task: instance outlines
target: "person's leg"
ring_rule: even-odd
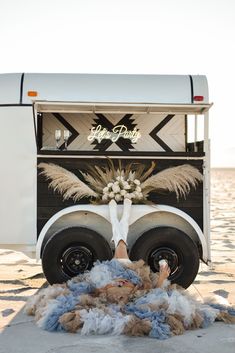
[[[124,204],[122,217],[120,223],[117,216],[117,204],[114,199],[109,202],[110,218],[112,224],[113,238],[115,244],[115,248],[114,259],[125,262],[131,262],[128,255],[127,248],[127,238],[129,227],[129,221],[131,209],[132,202],[128,199],[124,199]],[[170,271],[168,264],[164,266],[160,265],[159,276],[157,283],[157,287],[161,287],[164,283],[165,280],[169,277]]]
[[[126,198],[125,200],[124,198],[123,208],[123,212],[122,217],[120,223],[117,216],[117,204],[115,200],[111,200],[109,203],[109,207],[110,219],[112,226],[112,231],[113,235],[112,240],[115,244],[115,248],[117,247],[121,239],[124,243],[128,244],[127,243],[127,239],[129,228],[129,221],[131,209],[132,201]]]
[[[119,221],[117,215],[117,204],[115,200],[111,200],[109,203],[109,209],[110,219],[112,227],[112,233],[113,235],[111,241],[114,241],[115,247],[115,249],[118,245],[119,239],[121,238],[120,233],[120,226]]]
[[[120,240],[116,248],[115,249],[114,258],[119,259],[128,259],[129,261],[129,256],[128,256],[126,243],[122,240]]]
[[[129,230],[129,222],[131,210],[132,202],[130,199],[126,198],[124,200],[123,206],[123,210],[122,217],[119,223],[120,227],[121,240],[122,239],[127,245],[127,238]]]
[[[128,199],[124,199],[123,208],[123,212],[122,217],[120,223],[117,216],[117,203],[113,200],[111,200],[109,204],[110,218],[112,226],[113,237],[112,238],[115,244],[115,249],[114,258],[117,259],[129,260],[130,262],[129,257],[127,251],[127,237],[129,229],[129,219],[131,210],[131,206],[132,202]]]

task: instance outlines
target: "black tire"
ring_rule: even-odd
[[[143,234],[135,243],[130,252],[130,256],[131,260],[135,261],[142,259],[149,265],[152,271],[157,272],[159,271],[159,259],[166,258],[171,269],[171,273],[169,277],[172,283],[176,283],[185,288],[187,288],[194,280],[198,272],[199,264],[199,254],[198,249],[194,241],[182,231],[172,227],[159,227],[150,230]]]
[[[96,260],[106,260],[112,258],[112,252],[108,243],[101,235],[94,231],[83,227],[71,227],[60,231],[51,236],[44,247],[42,254],[42,263],[43,271],[47,280],[51,284],[58,283],[62,283],[73,277],[82,273],[87,270],[90,270]]]

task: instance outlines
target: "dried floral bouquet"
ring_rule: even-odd
[[[187,195],[192,187],[196,188],[198,182],[202,181],[202,175],[196,167],[186,164],[166,169],[154,174],[156,167],[156,163],[152,162],[150,167],[140,163],[130,163],[123,167],[120,159],[117,168],[115,168],[113,161],[108,159],[109,162],[107,166],[103,167],[96,166],[92,167],[88,165],[86,167],[86,172],[79,171],[83,177],[84,181],[71,172],[57,165],[50,163],[40,163],[38,167],[42,170],[41,174],[45,175],[47,179],[51,179],[49,186],[63,195],[64,200],[71,198],[76,202],[82,198],[87,197],[91,199],[91,202],[102,204],[108,203],[112,200],[119,202],[123,202],[125,198],[131,199],[132,203],[146,202],[150,192],[157,192],[162,191],[175,192],[178,199]]]

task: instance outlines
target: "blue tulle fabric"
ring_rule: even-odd
[[[58,296],[57,298],[50,301],[49,301],[45,311],[42,317],[38,322],[39,327],[40,327],[45,330],[50,331],[63,331],[63,329],[60,324],[59,321],[60,316],[67,312],[69,312],[74,309],[75,306],[78,301],[73,294],[70,294],[66,296],[62,295]]]
[[[67,283],[68,288],[70,289],[73,294],[73,295],[78,296],[82,294],[88,294],[93,292],[94,288],[94,287],[91,283],[85,282],[76,282],[72,280],[69,280]]]
[[[165,339],[171,336],[171,333],[169,325],[165,323],[166,316],[165,312],[161,309],[157,311],[151,311],[148,307],[144,307],[135,303],[133,303],[125,306],[127,307],[125,308],[128,313],[133,314],[139,318],[143,320],[148,319],[151,323],[152,328],[149,334],[150,337],[160,339]]]
[[[210,325],[214,322],[219,311],[226,311],[231,315],[235,316],[235,309],[223,305],[213,304],[201,304],[184,292],[175,289],[167,290],[160,288],[156,288],[150,290],[141,297],[133,298],[126,304],[122,305],[111,303],[107,303],[106,310],[102,311],[100,308],[82,309],[80,314],[83,321],[83,326],[81,330],[81,334],[121,334],[127,322],[134,316],[142,320],[148,320],[151,324],[151,329],[148,336],[159,339],[167,339],[172,335],[170,326],[167,323],[167,316],[171,314],[180,314],[184,319],[184,326],[189,327],[196,312],[203,318],[202,327],[206,327]],[[61,293],[54,299],[49,299],[42,311],[38,324],[42,329],[49,331],[62,331],[63,329],[59,321],[60,316],[73,310],[80,302],[81,296],[85,294],[93,294],[96,289],[119,278],[126,279],[136,285],[142,285],[141,279],[135,271],[126,268],[120,261],[114,260],[101,262],[97,261],[91,271],[67,281],[68,294]],[[50,286],[45,291],[50,291]],[[158,309],[153,310],[153,306]]]
[[[141,285],[141,280],[140,278],[135,271],[132,270],[124,267],[118,260],[113,259],[109,261],[104,261],[102,262],[98,261],[94,264],[96,269],[102,271],[105,266],[107,271],[110,273],[111,279],[112,280],[119,278],[125,279],[131,282],[135,285]],[[96,287],[100,287],[100,284],[96,282],[94,285],[98,286]]]

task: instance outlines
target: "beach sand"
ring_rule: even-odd
[[[211,296],[215,297],[222,302],[225,300],[234,305],[235,303],[235,169],[213,169],[211,173],[211,236],[212,266],[209,267],[204,264],[200,264],[200,270],[194,282],[188,289],[191,293],[195,294],[199,299]],[[42,272],[41,265],[37,264],[35,260],[30,259],[21,253],[3,249],[0,252],[0,329],[5,340],[10,337],[10,329],[14,328],[14,332],[25,333],[29,324],[32,330],[36,330],[32,336],[39,337],[48,337],[48,347],[50,347],[51,336],[47,335],[52,335],[59,345],[61,334],[58,334],[58,341],[53,334],[44,332],[31,323],[34,318],[28,317],[23,313],[22,309],[29,296],[33,295],[37,290],[47,284]],[[222,332],[224,336],[220,339],[221,347],[224,347],[224,352],[232,352],[235,346],[235,326],[216,323],[214,328],[203,330],[197,330],[199,336],[194,333],[187,333],[185,352],[189,350],[187,343],[190,338],[193,342],[194,337],[202,337],[208,332],[212,335],[212,339]],[[99,343],[105,342],[100,338],[91,340],[90,344],[82,338],[81,343],[71,343],[70,352],[78,352],[78,345],[83,342],[79,349],[86,351],[85,347],[87,346],[87,352],[92,351],[93,343],[96,344],[97,350],[105,352],[104,347],[99,349]],[[27,350],[22,341],[22,349],[18,343],[16,348],[11,348],[13,352],[38,352],[32,347]],[[209,348],[213,350],[212,342],[204,348],[203,352],[210,352]],[[169,347],[169,351],[175,351],[168,342],[165,346],[161,346],[163,350]],[[137,352],[134,344],[130,350],[128,347],[123,351]],[[61,345],[57,347],[56,352],[64,352]],[[149,339],[149,353],[152,342],[154,340]],[[0,352],[5,352],[4,344],[0,349]],[[124,337],[121,342],[129,342]],[[49,353],[55,350],[47,348]],[[197,351],[194,345],[194,352],[198,352]],[[179,352],[184,352],[183,347]],[[115,342],[118,338],[112,338]],[[11,353],[10,347],[7,353]],[[173,337],[177,341],[178,337]],[[203,344],[203,339],[199,346]],[[65,345],[68,349],[69,344]],[[166,341],[172,341],[172,339]]]

